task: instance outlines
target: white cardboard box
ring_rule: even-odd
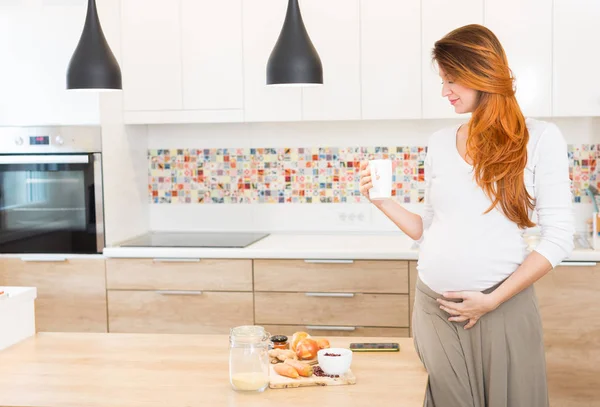
[[[34,303],[37,296],[37,289],[34,287],[0,287],[0,291],[5,291],[6,295],[0,296],[0,351],[35,334],[35,312]]]

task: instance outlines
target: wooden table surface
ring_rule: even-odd
[[[268,389],[261,393],[238,393],[231,388],[229,381],[228,360],[229,356],[228,337],[221,335],[100,334],[40,333],[35,336],[0,352],[0,406],[29,406],[42,407],[74,406],[131,407],[135,406],[186,407],[202,406],[255,407],[291,405],[298,406],[385,406],[422,407],[428,377],[414,350],[411,338],[329,338],[333,347],[347,347],[350,342],[399,342],[402,350],[397,353],[354,353],[352,369],[357,378],[357,385],[290,389]]]

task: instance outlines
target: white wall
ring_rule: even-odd
[[[102,140],[104,187],[104,198],[106,245],[110,246],[143,233],[149,229],[149,210],[147,194],[148,169],[147,156],[147,132],[145,127],[125,127],[123,123],[123,92],[108,92],[100,94],[100,117],[102,129]],[[100,0],[97,5],[104,33],[117,60],[121,63],[120,30],[120,0]]]
[[[148,148],[200,148],[233,147],[334,146],[383,145],[387,146],[404,145],[425,145],[429,136],[433,131],[458,122],[450,120],[367,121],[234,124],[188,125],[148,125]],[[395,231],[395,227],[382,213],[368,204],[150,204],[150,229],[155,230],[253,230],[276,231]],[[600,143],[600,120],[589,118],[554,118],[554,122],[560,127],[568,143]],[[585,219],[591,215],[591,205],[576,204],[577,229],[585,230]],[[422,204],[407,205],[410,210],[421,212]]]

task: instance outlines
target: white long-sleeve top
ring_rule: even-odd
[[[417,269],[421,280],[436,292],[471,290],[482,291],[500,282],[513,273],[529,254],[522,230],[497,208],[484,215],[492,202],[473,179],[473,166],[466,162],[456,148],[456,135],[459,125],[436,132],[430,137],[425,164],[425,209],[422,216],[424,232],[420,240],[420,251]],[[526,188],[534,199],[537,222],[541,230],[541,239],[535,250],[545,257],[554,267],[573,251],[574,220],[566,143],[559,129],[552,123],[527,118],[526,123],[529,132],[528,159],[524,174]]]

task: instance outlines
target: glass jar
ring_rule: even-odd
[[[277,335],[271,337],[271,341],[274,349],[281,349],[285,350],[289,349],[289,345],[287,336],[283,335]]]
[[[247,391],[262,392],[268,387],[269,381],[269,360],[268,353],[270,341],[270,334],[264,330],[262,326],[240,326],[231,329],[230,334],[230,357],[229,361],[230,381],[233,388],[238,391]]]

